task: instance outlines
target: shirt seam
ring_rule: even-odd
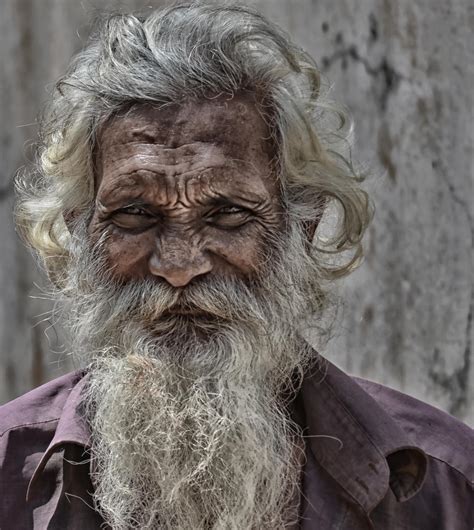
[[[358,427],[359,431],[363,433],[375,451],[381,458],[381,460],[385,461],[390,474],[390,469],[386,457],[365,428],[360,422],[351,412],[346,405],[334,391],[331,384],[329,384],[324,378],[321,382],[335,399],[338,403],[340,407],[342,407],[347,416],[349,416],[356,426]],[[365,513],[369,514],[381,501],[390,487],[388,482],[385,493],[378,501],[376,504],[370,506],[368,510],[364,507],[360,500],[355,497],[353,492],[342,486],[361,508]]]
[[[441,462],[461,475],[470,485],[474,485],[474,479],[470,479],[467,475],[456,466],[446,461],[439,457],[435,456],[430,453],[426,451],[424,452],[431,458],[440,462]]]
[[[9,432],[19,428],[31,426],[35,425],[39,425],[56,421],[59,421],[59,417],[55,418],[52,418],[52,419],[34,422],[30,422],[16,425],[13,426],[8,428],[0,434],[0,438],[2,437]]]
[[[341,408],[343,408],[346,415],[350,417],[352,421],[356,424],[360,431],[364,433],[364,434],[370,442],[375,451],[380,455],[382,459],[386,461],[386,457],[379,447],[372,438],[365,427],[361,423],[358,418],[355,417],[346,405],[334,391],[331,384],[324,380],[322,382],[334,398],[337,401]],[[387,464],[388,467],[388,461]]]

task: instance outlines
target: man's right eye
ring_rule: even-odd
[[[121,209],[117,212],[118,214],[123,213],[121,214],[131,215],[148,216],[152,216],[149,212],[142,208],[140,207],[130,206]]]

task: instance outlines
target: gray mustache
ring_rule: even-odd
[[[139,282],[124,288],[123,296],[130,301],[129,307],[134,312],[140,312],[152,313],[155,318],[162,318],[179,316],[214,317],[225,320],[236,318],[248,312],[250,307],[255,304],[255,295],[242,280],[210,278],[202,279],[182,288],[176,288],[169,285],[164,280],[151,283],[151,281]]]

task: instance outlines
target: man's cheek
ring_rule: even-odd
[[[151,251],[150,244],[146,237],[142,236],[113,233],[108,236],[103,248],[104,248],[105,259],[110,272],[115,279],[124,281],[144,278],[148,276],[148,263]]]
[[[209,246],[209,251],[213,253],[221,263],[222,267],[232,271],[239,276],[250,276],[258,271],[261,267],[263,259],[263,244],[259,237],[250,234],[245,236],[231,236],[223,237],[213,241]]]

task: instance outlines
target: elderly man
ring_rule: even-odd
[[[321,99],[319,73],[311,57],[290,42],[281,30],[247,7],[194,2],[153,12],[146,17],[113,16],[104,21],[86,49],[76,57],[56,88],[43,120],[37,167],[18,179],[18,222],[25,237],[41,257],[67,311],[65,319],[82,369],[51,382],[2,407],[0,426],[0,524],[2,529],[245,529],[472,529],[472,432],[453,418],[393,390],[345,375],[317,354],[301,337],[305,325],[324,322],[328,281],[349,272],[360,259],[360,242],[370,217],[369,203],[343,150],[344,128],[330,129],[330,109]],[[340,220],[331,239],[322,246],[318,223],[329,204],[338,204]],[[344,253],[345,263],[333,261],[331,251]]]

